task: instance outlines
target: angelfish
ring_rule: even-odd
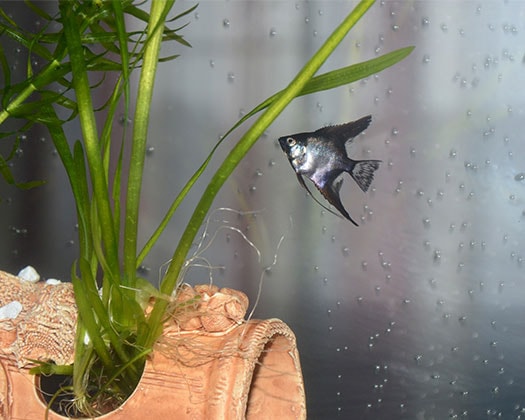
[[[356,222],[352,219],[342,204],[340,197],[340,189],[343,181],[340,177],[343,172],[347,172],[365,193],[373,180],[374,172],[379,166],[381,160],[354,160],[349,158],[346,149],[346,144],[368,127],[371,121],[371,116],[369,115],[355,121],[343,124],[324,127],[313,132],[301,133],[280,137],[279,142],[297,176],[299,182],[313,197],[304,180],[303,176],[309,178],[327,200],[331,204],[347,219],[357,226]],[[321,203],[319,204],[331,211]]]

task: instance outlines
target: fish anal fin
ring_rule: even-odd
[[[350,221],[356,226],[359,225],[351,218],[349,214],[344,207],[340,199],[339,193],[342,183],[342,179],[334,184],[328,184],[323,188],[317,187],[318,189],[328,202],[334,206],[344,217]]]

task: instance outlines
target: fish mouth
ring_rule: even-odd
[[[286,145],[287,147],[286,137],[282,137],[278,139],[278,141],[282,150],[285,152],[287,152],[287,150]]]

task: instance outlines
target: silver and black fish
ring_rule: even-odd
[[[380,160],[353,160],[348,157],[345,145],[368,127],[371,121],[370,115],[358,120],[344,124],[324,127],[314,132],[299,133],[279,138],[279,142],[282,149],[286,154],[298,178],[300,184],[310,193],[305,183],[303,175],[310,179],[328,201],[347,219],[357,226],[356,222],[351,218],[341,202],[340,191],[342,180],[337,178],[344,172],[348,172],[361,189],[366,193],[373,179],[374,171],[378,169]]]

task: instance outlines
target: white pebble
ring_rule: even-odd
[[[50,278],[46,280],[46,284],[51,285],[57,285],[63,283],[59,280],[54,278]]]
[[[40,276],[36,270],[31,266],[27,266],[21,270],[18,274],[18,275],[22,280],[34,283],[38,282],[40,280]]]
[[[19,315],[22,310],[22,305],[20,302],[16,301],[12,301],[4,306],[0,307],[0,319],[4,320],[5,319],[15,319]]]

